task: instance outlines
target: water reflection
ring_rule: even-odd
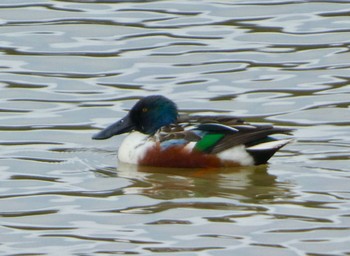
[[[205,198],[212,197],[236,199],[246,203],[262,203],[271,202],[276,199],[281,199],[291,197],[290,189],[292,185],[285,182],[278,181],[276,176],[269,174],[267,165],[248,167],[222,168],[186,169],[172,168],[160,168],[132,165],[120,163],[118,167],[115,171],[117,176],[133,180],[134,185],[125,189],[125,194],[139,194],[158,199],[162,199],[166,200],[180,198]]]

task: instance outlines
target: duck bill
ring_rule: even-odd
[[[127,116],[107,127],[96,134],[92,137],[92,139],[99,140],[107,139],[115,135],[120,135],[118,134],[126,133],[132,131],[135,127],[128,114]]]

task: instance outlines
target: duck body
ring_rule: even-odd
[[[277,140],[269,135],[291,133],[291,129],[275,127],[271,125],[252,125],[238,118],[228,116],[178,115],[176,104],[163,96],[157,95],[143,98],[131,109],[127,116],[94,135],[92,139],[106,139],[119,134],[129,132],[119,148],[118,155],[119,161],[131,164],[162,167],[191,168],[245,166],[264,164],[281,148],[288,143],[290,139]]]

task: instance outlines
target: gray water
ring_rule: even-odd
[[[2,0],[0,4],[0,149],[0,251],[2,255],[243,255],[350,255],[350,108],[350,53],[350,3],[346,1],[275,1],[271,0],[211,1],[92,1]],[[295,141],[284,148],[265,166],[212,170],[186,170],[126,167],[117,163],[116,152],[124,136],[104,141],[91,141],[92,134],[123,116],[140,97],[161,93],[174,100],[182,111],[189,113],[233,114],[252,122],[268,123],[298,129],[294,133]]]

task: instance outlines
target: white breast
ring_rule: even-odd
[[[148,148],[154,146],[154,141],[149,138],[149,135],[143,134],[139,132],[132,132],[126,137],[119,148],[118,153],[118,157],[119,161],[126,163],[134,164],[138,164],[138,160],[142,158],[143,158],[144,155]]]

